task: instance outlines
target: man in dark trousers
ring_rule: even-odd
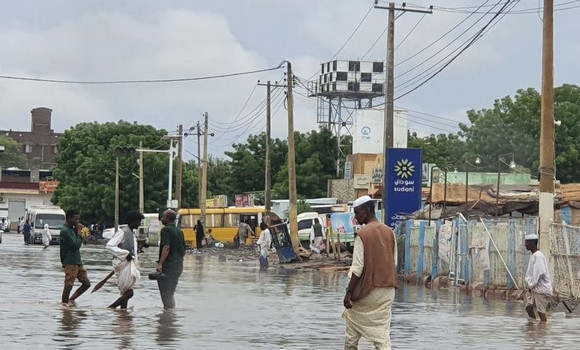
[[[183,258],[185,254],[185,243],[183,231],[175,226],[176,212],[172,210],[167,210],[163,213],[161,221],[164,225],[161,231],[161,237],[159,249],[159,258],[157,271],[166,275],[157,280],[162,301],[165,309],[171,309],[175,308],[175,302],[174,295],[179,278],[183,270]]]
[[[90,281],[88,278],[86,270],[82,264],[80,250],[83,242],[83,238],[77,230],[79,223],[79,214],[74,210],[68,210],[66,213],[66,224],[61,228],[60,235],[60,258],[65,274],[65,279],[64,288],[62,294],[62,304],[65,305],[72,303],[90,287]],[[74,285],[75,278],[81,282],[81,286],[74,292],[73,296],[69,298],[70,294]]]

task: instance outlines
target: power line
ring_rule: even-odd
[[[207,80],[231,77],[246,75],[281,69],[282,65],[270,68],[248,71],[215,75],[198,77],[179,78],[171,79],[160,79],[138,80],[123,80],[101,81],[81,81],[67,80],[47,79],[2,75],[0,75],[0,79],[16,80],[48,83],[71,84],[100,85],[123,84],[157,83],[167,83],[182,82]]]
[[[385,34],[388,28],[385,28],[383,31],[371,46],[365,53],[361,58],[361,60],[365,60],[364,59],[376,45],[383,37]]]
[[[427,13],[424,13],[423,16],[422,16],[411,30],[403,39],[395,48],[395,52],[406,40],[415,30],[425,17]]]
[[[417,56],[425,51],[440,41],[464,23],[476,13],[474,12],[473,12],[449,30],[434,41],[430,44],[424,48],[407,58],[402,60],[395,65],[395,67],[397,67],[402,64],[403,64]],[[480,8],[490,1],[491,0],[486,0],[481,6],[480,4]]]
[[[400,109],[406,112],[407,111],[415,113],[422,115],[431,117],[439,119],[448,121],[453,122],[459,123],[459,121],[443,117],[432,114],[422,112],[405,107],[401,106],[396,106],[396,108]]]
[[[338,55],[350,41],[359,29],[373,9],[374,7],[374,3],[373,3],[354,30],[350,35],[345,42],[339,49],[328,61],[331,61],[338,56]],[[319,73],[319,69],[317,72],[310,76],[311,77],[306,80],[310,80]]]
[[[478,23],[484,19],[484,16],[481,16],[478,20],[473,23],[466,29],[448,44],[446,45],[423,61],[409,69],[397,75],[397,79],[398,78],[402,77],[414,70],[420,67],[432,59],[445,50],[451,45],[457,41],[466,34],[467,34],[469,30],[475,27]],[[454,50],[434,65],[439,64],[448,57],[458,50],[470,40],[474,37],[472,36]],[[433,68],[433,65],[426,70],[420,74],[409,80],[400,85],[404,85],[413,80],[419,77],[420,75]],[[498,2],[495,6],[496,6],[500,3]],[[494,7],[489,10],[490,12]]]
[[[511,4],[515,6],[519,3],[517,2],[512,3],[512,1],[508,0],[502,7],[498,13],[492,17],[492,18],[473,38],[465,47],[450,60],[444,65],[429,77],[418,85],[406,92],[401,95],[397,96],[394,100],[399,99],[415,91],[439,74],[464,52],[488,32],[487,28],[491,29],[490,25],[495,21],[500,14]]]
[[[249,102],[250,100],[257,88],[257,85],[254,85],[254,87],[243,105],[241,109],[236,116],[236,117],[233,122],[229,123],[223,123],[218,121],[214,121],[212,122],[221,125],[230,125],[234,123],[239,117]]]
[[[560,11],[572,9],[580,7],[580,5],[574,6],[570,6],[566,7],[564,6],[580,2],[580,0],[573,0],[553,5],[555,11]],[[441,12],[462,13],[469,13],[468,8],[460,8],[462,7],[456,8],[442,7],[434,6],[434,8]],[[509,13],[515,15],[522,14],[533,14],[538,12],[538,6],[533,8],[529,8],[521,9],[516,11],[512,11]],[[497,12],[492,12],[488,14],[500,14]],[[540,10],[544,7],[540,5]],[[481,14],[484,12],[475,12]]]

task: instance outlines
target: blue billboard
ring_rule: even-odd
[[[422,150],[410,148],[389,148],[387,151],[386,174],[385,180],[386,198],[384,201],[387,219],[385,223],[389,226],[394,227],[396,222],[404,218],[402,214],[413,213],[421,208],[422,172]]]

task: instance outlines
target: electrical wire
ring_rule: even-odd
[[[459,27],[473,16],[475,15],[475,11],[462,20],[457,24],[449,30],[434,41],[419,51],[407,58],[402,60],[401,61],[396,63],[395,66],[396,67],[403,64],[417,56],[433,46]],[[480,8],[490,1],[491,0],[486,0],[481,6],[480,4]]]
[[[416,113],[422,115],[431,117],[435,118],[452,122],[457,122],[459,121],[455,120],[439,116],[432,114],[422,112],[405,107],[396,105],[395,108],[402,109],[400,110]]]
[[[554,5],[554,11],[559,11],[572,9],[580,7],[580,5],[574,6],[570,6],[566,7],[564,6],[576,3],[580,3],[580,0],[573,0],[557,4]],[[453,8],[433,6],[435,10],[442,12],[461,13],[468,13],[469,11],[465,8]],[[534,7],[532,8],[528,8],[522,9],[515,11],[509,13],[513,15],[524,14],[533,14],[538,12],[538,7]],[[488,14],[498,14],[498,12],[492,12]],[[544,8],[540,4],[540,9]],[[480,14],[484,12],[482,12],[475,12]]]
[[[340,53],[346,46],[357,32],[362,25],[365,21],[375,6],[373,1],[373,3],[354,30],[350,35],[345,42],[339,49],[327,62],[332,60],[337,57]],[[320,72],[320,70],[319,70],[312,75],[306,80],[310,80]]]
[[[198,77],[179,78],[171,79],[160,79],[138,80],[123,80],[101,81],[84,81],[66,80],[48,79],[25,77],[2,75],[0,75],[0,79],[16,80],[48,83],[71,84],[100,85],[125,84],[156,83],[169,83],[195,81],[207,80],[232,77],[252,74],[276,70],[282,68],[282,64],[278,66],[270,68],[248,71],[232,73],[214,75]]]
[[[422,21],[425,17],[427,14],[428,13],[424,13],[420,18],[413,28],[411,30],[402,40],[396,47],[395,45],[395,51],[405,42],[408,37],[412,34]]]
[[[246,100],[242,107],[236,116],[236,117],[232,123],[223,123],[216,120],[213,121],[213,123],[220,125],[230,125],[236,121],[239,117],[249,102],[251,98],[259,85],[255,84],[253,89],[252,89],[250,94]]]
[[[478,32],[468,44],[444,65],[429,77],[425,80],[419,84],[408,91],[398,96],[394,100],[399,99],[415,91],[424,85],[440,73],[446,68],[478,40],[485,35],[488,31],[487,29],[493,28],[492,24],[507,7],[511,4],[515,6],[520,2],[513,2],[510,0],[508,0],[502,7],[482,29],[478,31]]]
[[[383,31],[371,46],[365,53],[361,58],[361,60],[364,60],[365,58],[376,45],[383,37],[388,29],[388,27],[383,30]]]

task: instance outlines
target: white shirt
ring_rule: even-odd
[[[536,252],[531,255],[526,273],[525,280],[527,286],[535,292],[541,294],[552,295],[552,287],[547,260],[541,251],[537,250]]]
[[[271,244],[271,234],[269,230],[270,229],[266,229],[262,231],[257,242],[257,243],[260,247],[269,249]]]
[[[349,278],[354,274],[358,277],[360,277],[362,273],[364,266],[364,245],[359,235],[357,235],[354,242],[354,248],[352,262],[350,269],[348,274]],[[394,239],[394,261],[396,267],[398,260],[398,255],[397,240],[396,235],[393,231]]]

